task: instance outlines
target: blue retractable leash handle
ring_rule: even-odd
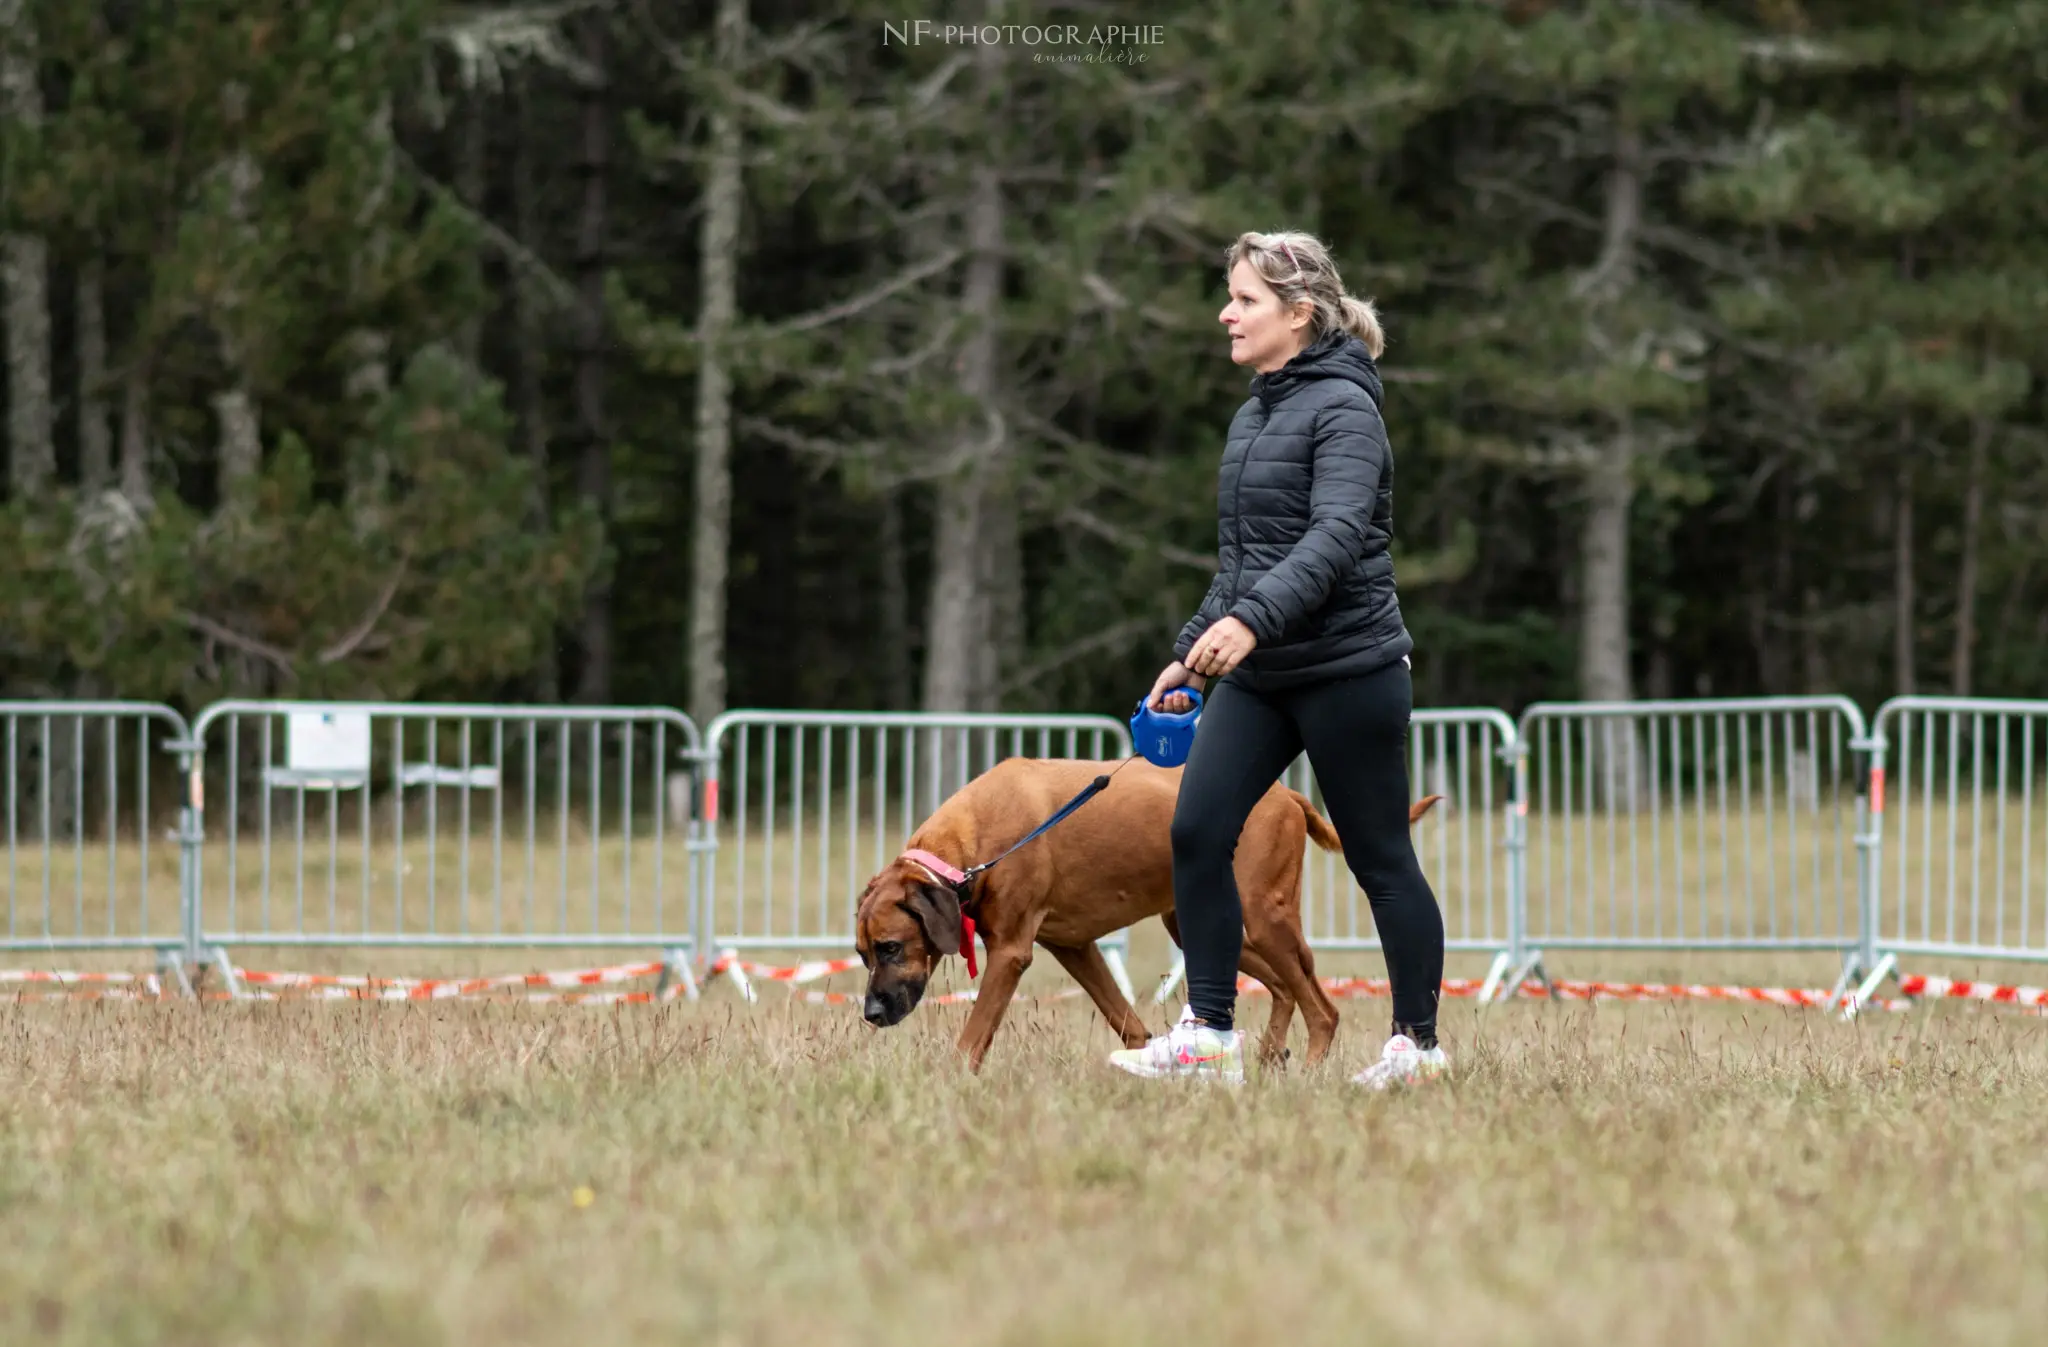
[[[1168,691],[1185,693],[1195,703],[1189,711],[1178,713],[1152,710],[1142,698],[1130,722],[1133,744],[1146,759],[1158,766],[1169,768],[1183,765],[1190,753],[1202,706],[1202,694],[1193,688],[1181,687]]]

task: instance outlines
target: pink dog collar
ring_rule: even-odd
[[[966,883],[967,875],[931,852],[920,850],[911,850],[901,854],[902,858],[917,864],[939,879],[957,888]]]

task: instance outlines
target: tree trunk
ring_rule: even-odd
[[[537,532],[544,532],[550,523],[550,455],[542,391],[545,355],[539,304],[531,279],[514,267],[510,280],[514,319],[515,364],[514,397],[518,426],[533,473],[533,497],[529,511]],[[515,139],[511,176],[514,234],[521,247],[536,257],[541,248],[534,166],[531,94],[527,76],[520,74],[512,84]],[[561,695],[557,645],[552,635],[533,672],[534,698],[542,705],[559,704]]]
[[[1582,696],[1591,701],[1634,701],[1630,643],[1631,602],[1629,536],[1635,485],[1636,436],[1624,416],[1605,440],[1587,482],[1587,515],[1582,547],[1580,683]],[[1636,238],[1641,218],[1642,172],[1640,138],[1625,122],[1617,130],[1614,161],[1609,170],[1602,247],[1592,270],[1580,284],[1592,307],[1588,322],[1600,323],[1599,306],[1626,294],[1634,283]],[[1646,785],[1638,761],[1640,756],[1633,718],[1617,718],[1604,722],[1599,750],[1601,794],[1611,807],[1630,807]]]
[[[1583,697],[1593,700],[1629,700],[1633,697],[1629,647],[1629,527],[1634,491],[1635,438],[1625,418],[1607,439],[1587,483],[1588,513],[1582,547],[1580,683]],[[1634,282],[1635,240],[1641,220],[1641,153],[1639,136],[1626,122],[1617,130],[1614,161],[1609,170],[1602,247],[1593,268],[1579,284],[1589,303],[1589,323],[1599,323],[1598,307],[1625,294]]]
[[[210,397],[220,429],[216,460],[219,507],[226,509],[246,500],[260,468],[260,429],[256,402],[249,385],[243,343],[247,337],[235,320],[245,300],[233,283],[222,287],[215,330],[230,384]],[[250,223],[254,209],[253,198],[261,183],[261,168],[247,148],[236,151],[226,164],[230,247],[253,241]],[[231,82],[221,93],[230,125],[243,120],[247,91]]]
[[[720,102],[712,107],[700,258],[700,303],[689,653],[691,718],[702,728],[724,710],[726,693],[725,640],[731,504],[731,389],[726,346],[735,317],[739,227],[742,202],[741,125],[733,109]],[[747,24],[747,0],[719,0],[715,24],[715,62],[722,71],[739,69]]]
[[[605,345],[607,330],[604,293],[607,234],[607,166],[609,142],[606,14],[601,11],[584,16],[581,53],[593,76],[582,92],[582,153],[583,197],[577,244],[578,306],[578,360],[575,381],[575,400],[582,444],[577,481],[582,496],[594,504],[608,531],[612,520],[612,464],[605,405],[606,378]],[[581,624],[582,661],[576,698],[585,704],[610,701],[614,665],[611,579],[600,573],[586,592]]]
[[[122,378],[122,406],[120,458],[120,490],[137,511],[148,509],[153,500],[150,468],[149,415],[149,364],[146,357],[138,355],[129,365]]]
[[[1580,684],[1583,697],[1598,701],[1624,701],[1633,699],[1628,623],[1630,600],[1628,535],[1633,492],[1633,440],[1624,432],[1613,435],[1603,448],[1602,460],[1588,481],[1588,514],[1582,552],[1583,575]]]
[[[50,367],[50,317],[47,286],[48,258],[46,241],[37,235],[11,232],[0,237],[0,283],[4,283],[8,377],[9,483],[15,499],[32,499],[44,494],[56,476]],[[39,83],[36,34],[22,0],[0,0],[0,32],[6,33],[10,50],[0,60],[0,97],[7,120],[27,131],[40,126],[44,115]]]
[[[1970,697],[1973,677],[1973,658],[1977,636],[1977,612],[1985,471],[1993,425],[1991,418],[1981,416],[1974,422],[1967,471],[1957,587],[1955,641],[1952,664],[1953,696]]]
[[[1902,453],[1897,476],[1893,527],[1894,543],[1894,668],[1893,683],[1898,695],[1913,695],[1915,691],[1916,610],[1914,548],[1914,474],[1911,418],[1902,416],[1899,435]]]
[[[997,500],[994,488],[1007,448],[1008,431],[996,402],[997,319],[1001,284],[1003,207],[998,179],[991,168],[977,170],[968,208],[967,243],[970,250],[962,303],[969,329],[957,361],[959,390],[982,414],[959,432],[955,470],[943,480],[938,496],[926,654],[924,704],[926,711],[981,710],[992,687],[986,680],[988,648],[994,640],[990,531],[995,528],[994,511],[1015,508],[1006,500]]]
[[[95,256],[83,264],[78,274],[75,293],[80,465],[81,483],[88,492],[106,491],[113,481],[112,434],[106,388],[107,370],[107,348],[102,261]]]
[[[239,386],[213,395],[211,400],[219,425],[218,460],[221,504],[225,507],[245,497],[259,471],[261,454],[259,414],[254,400],[245,387]]]

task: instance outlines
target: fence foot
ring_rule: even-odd
[[[214,946],[206,950],[206,963],[218,971],[230,1000],[241,1000],[246,998],[246,991],[236,974],[231,958],[224,947]]]
[[[1478,1001],[1481,1006],[1489,1005],[1499,998],[1503,982],[1510,969],[1511,957],[1508,952],[1503,951],[1495,955],[1487,973],[1478,996]]]
[[[1515,967],[1502,982],[1497,998],[1503,1001],[1514,999],[1524,983],[1534,980],[1548,993],[1553,990],[1552,983],[1544,966],[1542,952],[1537,951],[1527,954],[1521,964]]]
[[[1161,979],[1153,997],[1154,1006],[1165,1004],[1185,976],[1185,954],[1176,953],[1175,960],[1171,968]]]
[[[672,983],[681,982],[686,999],[693,1002],[699,999],[699,988],[688,958],[681,949],[672,948],[664,951],[664,966],[656,987],[656,995],[658,999],[664,995]]]
[[[1856,1011],[1850,1007],[1851,989],[1862,975],[1864,968],[1859,955],[1853,951],[1844,953],[1841,970],[1822,1007],[1823,1012],[1840,1011],[1844,1018],[1853,1018]]]
[[[1863,980],[1841,1005],[1841,1011],[1845,1018],[1854,1018],[1864,1004],[1868,1003],[1885,981],[1896,974],[1896,956],[1888,953],[1880,957]],[[1845,968],[1844,983],[1850,980],[1852,970]]]
[[[1135,994],[1122,953],[1118,950],[1111,948],[1102,951],[1114,981],[1126,1000],[1134,1004],[1136,999]]]
[[[190,975],[180,952],[159,951],[158,971],[180,997],[191,1000],[195,995]]]
[[[756,1003],[757,995],[743,968],[737,951],[727,950],[721,957],[720,961],[728,978],[734,983],[744,1000],[750,1004]]]

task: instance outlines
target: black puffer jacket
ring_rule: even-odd
[[[1219,571],[1197,613],[1185,626],[1174,648],[1182,660],[1204,629],[1228,614],[1251,629],[1258,643],[1239,667],[1235,679],[1253,690],[1273,691],[1376,670],[1408,654],[1413,646],[1398,604],[1391,557],[1393,461],[1380,411],[1382,388],[1374,361],[1360,340],[1339,330],[1318,339],[1279,370],[1256,376],[1229,429],[1219,480]]]

